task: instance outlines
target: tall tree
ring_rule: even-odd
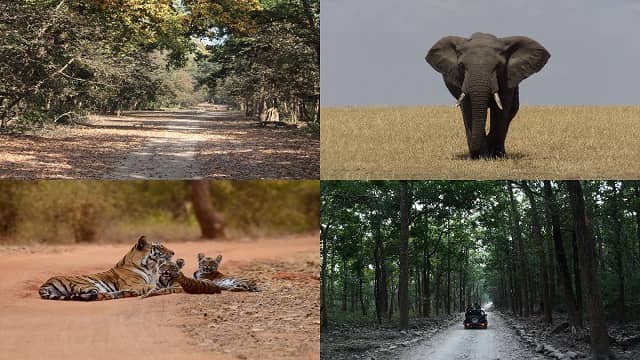
[[[543,305],[544,321],[550,325],[552,322],[552,311],[553,305],[551,299],[551,295],[549,281],[549,277],[547,261],[547,257],[545,249],[545,242],[542,236],[542,223],[540,215],[539,206],[534,192],[527,182],[523,181],[521,185],[530,203],[531,223],[531,237],[533,241],[537,246],[538,251],[537,253],[540,261],[539,266],[539,271],[542,277],[542,283],[543,287],[542,291]]]
[[[400,255],[399,260],[400,265],[399,286],[398,290],[399,298],[399,311],[400,315],[399,326],[402,330],[408,328],[409,316],[408,271],[408,253],[409,231],[409,217],[410,201],[407,181],[400,181]]]
[[[555,248],[556,259],[558,267],[560,284],[563,291],[565,303],[567,307],[567,311],[569,316],[569,322],[572,327],[582,327],[582,322],[578,313],[575,298],[571,284],[571,280],[563,244],[560,226],[560,220],[555,197],[550,181],[544,180],[544,193],[545,211],[548,219],[550,219],[552,232]]]
[[[603,360],[616,358],[609,349],[609,338],[598,278],[596,261],[595,256],[595,248],[590,221],[587,217],[584,202],[584,197],[582,187],[579,181],[574,180],[572,181],[566,181],[567,187],[570,194],[570,199],[573,211],[574,228],[578,245],[578,249],[580,253],[579,258],[582,271],[582,286],[585,292],[591,328],[591,335],[590,337],[593,359]]]

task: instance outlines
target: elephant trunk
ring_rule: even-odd
[[[493,96],[490,81],[490,76],[483,76],[483,72],[476,72],[475,75],[469,78],[467,84],[467,91],[470,101],[472,118],[471,131],[471,137],[469,143],[470,154],[472,158],[479,158],[487,155],[488,151],[487,138],[485,129],[487,118],[487,111],[490,99]]]

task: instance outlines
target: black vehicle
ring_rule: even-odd
[[[464,325],[465,329],[470,328],[479,328],[486,329],[488,325],[486,312],[481,309],[471,309],[466,312],[465,316]]]

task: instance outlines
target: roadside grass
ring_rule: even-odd
[[[321,179],[514,179],[518,178],[539,179],[638,179],[640,173],[640,106],[522,106],[511,124],[506,144],[507,158],[499,160],[472,160],[468,158],[468,152],[461,115],[458,109],[446,106],[426,107],[355,107],[322,109],[321,150]]]

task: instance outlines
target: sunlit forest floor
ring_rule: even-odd
[[[635,179],[640,176],[640,164],[636,161],[640,156],[640,106],[522,106],[511,124],[506,141],[507,158],[503,160],[470,160],[460,110],[453,107],[435,106],[431,107],[372,107],[322,108],[321,153],[321,175],[323,179],[507,179],[531,178],[580,179],[606,178]]]
[[[256,121],[232,112],[212,108],[191,110],[126,112],[121,117],[111,116],[92,116],[87,123],[74,127],[61,127],[49,128],[30,135],[14,135],[0,134],[0,178],[23,179],[48,178],[101,179],[105,178],[118,179],[134,178],[143,179],[176,178],[232,178],[237,179],[258,178],[305,179],[319,177],[319,141],[317,137],[302,129],[259,127]]]
[[[51,276],[65,274],[84,274],[108,269],[129,249],[131,244],[109,245],[82,245],[15,247],[0,247],[0,290],[4,295],[0,300],[0,354],[17,359],[40,359],[45,348],[57,358],[111,359],[116,352],[132,358],[177,359],[319,359],[319,263],[317,253],[320,241],[317,235],[255,240],[250,242],[226,241],[162,242],[177,254],[173,258],[185,258],[184,274],[190,276],[197,267],[196,254],[202,252],[213,255],[220,253],[225,257],[219,269],[229,275],[256,279],[261,292],[227,292],[211,295],[174,294],[143,299],[133,298],[85,303],[73,301],[41,300],[38,294],[39,285]]]

